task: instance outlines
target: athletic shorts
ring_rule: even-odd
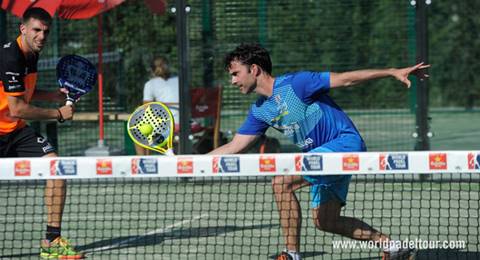
[[[27,126],[16,130],[6,135],[0,135],[0,157],[42,157],[50,153],[55,152],[55,148],[50,144],[46,138],[39,134],[31,127],[27,125]]]
[[[308,175],[303,178],[308,182],[312,184],[310,190],[311,204],[311,208],[316,208],[325,203],[331,200],[335,200],[341,203],[342,206],[346,205],[346,201],[347,197],[349,184],[351,179],[351,175],[336,175],[320,176],[322,175],[310,176]],[[309,153],[336,152],[349,152],[366,151],[366,148],[361,138],[354,136],[349,136],[345,137],[341,137],[309,151]]]

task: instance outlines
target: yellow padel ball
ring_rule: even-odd
[[[139,126],[139,131],[140,131],[142,135],[147,136],[148,136],[152,133],[153,129],[153,127],[149,124],[143,124]]]

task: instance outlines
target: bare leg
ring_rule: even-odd
[[[317,228],[324,231],[338,234],[358,240],[371,240],[380,242],[389,240],[388,236],[378,231],[359,219],[351,217],[340,216],[341,208],[341,203],[335,200],[331,200],[326,203],[322,204],[318,207],[312,210],[314,223]]]
[[[280,214],[280,222],[287,250],[299,252],[300,248],[299,239],[300,241],[301,215],[301,209],[297,198],[294,192],[295,190],[310,184],[304,180],[302,176],[275,176],[272,180],[273,189],[277,206]]]
[[[46,184],[45,195],[44,200],[45,198],[45,202],[47,209],[47,225],[54,227],[60,227],[61,225],[62,217],[65,203],[66,193],[66,180],[47,180]],[[44,157],[55,157],[58,155],[51,153]]]

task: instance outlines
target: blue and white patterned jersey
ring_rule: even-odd
[[[253,104],[245,121],[238,130],[238,134],[249,135],[261,135],[270,127],[277,129],[294,142],[302,151],[306,152],[321,146],[333,151],[366,151],[365,145],[356,127],[345,113],[327,94],[330,88],[330,72],[309,72],[305,71],[280,76],[275,79],[272,96],[268,97],[261,97]]]

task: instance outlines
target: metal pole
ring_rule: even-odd
[[[202,39],[203,67],[204,65],[203,72],[204,70],[203,77],[203,81],[204,87],[213,87],[214,83],[214,72],[213,55],[214,57],[213,50],[213,33],[212,29],[211,8],[211,0],[202,0]]]
[[[416,135],[417,141],[415,150],[430,150],[430,143],[429,139],[431,135],[429,127],[429,117],[428,113],[429,99],[429,88],[427,80],[418,80],[417,83],[416,128]],[[430,0],[419,0],[416,3],[416,38],[417,62],[424,62],[428,65],[428,30],[427,7],[426,1],[430,4]]]
[[[427,80],[417,80],[416,91],[416,129],[415,136],[417,139],[415,150],[423,151],[430,150],[430,141],[429,139],[432,135],[430,131],[429,120],[429,113],[428,109],[429,105],[429,88]],[[415,19],[416,27],[416,44],[417,62],[424,62],[428,65],[428,31],[427,8],[426,1],[430,4],[430,0],[420,0],[416,2],[416,15]],[[421,174],[419,177],[421,181],[426,181],[430,179],[430,175]]]
[[[98,62],[98,98],[99,120],[99,135],[98,146],[103,148],[104,144],[104,123],[103,90],[103,15],[99,14],[97,18],[97,38],[98,44],[97,48]]]
[[[189,138],[190,134],[191,104],[190,91],[188,72],[188,67],[189,63],[188,56],[188,46],[187,23],[187,13],[186,9],[187,5],[185,0],[176,0],[176,29],[178,53],[179,69],[179,87],[180,127],[181,125],[180,132],[179,154],[192,154],[192,144]]]

